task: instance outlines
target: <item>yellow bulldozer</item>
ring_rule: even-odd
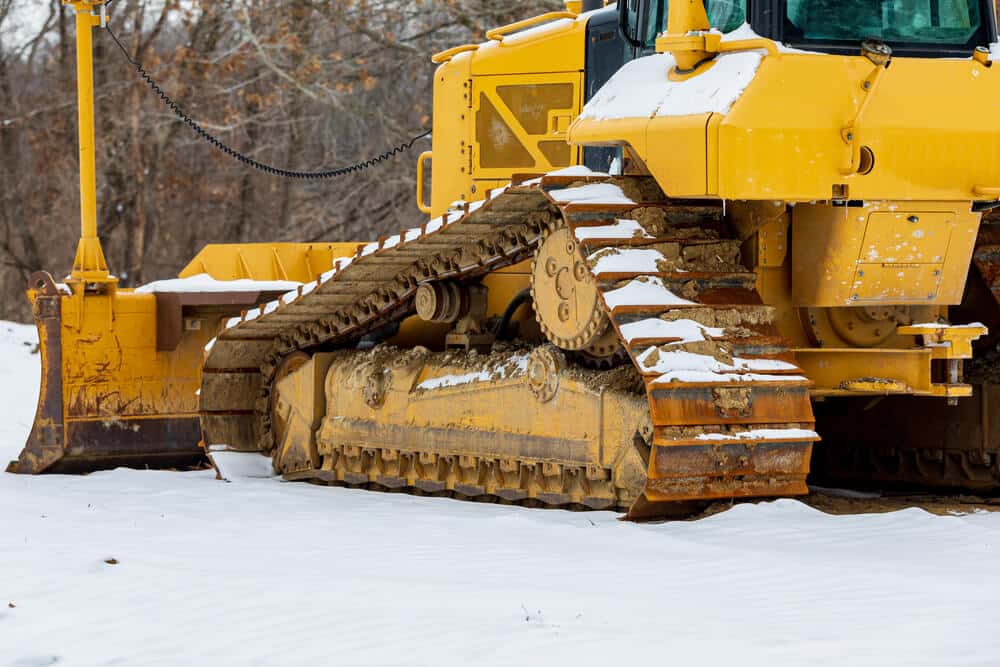
[[[72,472],[119,466],[194,466],[219,449],[263,453],[286,479],[545,506],[625,510],[633,517],[660,516],[705,500],[806,495],[811,460],[829,478],[995,491],[1000,485],[995,346],[987,330],[1000,319],[1000,226],[989,220],[1000,201],[1000,73],[995,8],[989,0],[625,0],[615,3],[567,1],[564,9],[489,31],[485,43],[461,45],[436,55],[432,149],[418,158],[416,203],[428,217],[424,225],[366,243],[209,245],[174,279],[123,290],[107,268],[96,233],[91,34],[108,21],[103,0],[65,0],[77,10],[81,146],[82,238],[71,275],[62,285],[43,272],[32,277],[28,292],[41,340],[42,388],[35,425],[13,473]]]

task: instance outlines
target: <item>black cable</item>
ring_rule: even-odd
[[[312,171],[297,171],[285,169],[262,163],[232,148],[215,136],[207,131],[191,117],[161,89],[139,62],[132,58],[128,51],[108,24],[106,29],[124,56],[153,91],[179,119],[201,138],[222,152],[244,164],[268,174],[288,178],[307,180],[329,179],[360,172],[386,161],[399,154],[411,149],[417,141],[432,134],[430,129],[397,146],[372,158],[353,164],[328,170]]]
[[[492,332],[498,340],[508,340],[507,330],[514,315],[520,307],[532,299],[530,288],[526,288],[516,294],[509,303],[501,317],[494,327]]]

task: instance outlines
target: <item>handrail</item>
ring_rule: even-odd
[[[479,46],[475,44],[465,44],[467,45],[456,46],[433,55],[431,61],[435,64],[442,64],[449,61],[455,56],[461,53],[478,50]]]
[[[718,51],[721,53],[729,53],[739,51],[766,50],[769,55],[778,55],[779,51],[775,42],[765,38],[760,37],[740,40],[724,41],[720,41]]]
[[[425,187],[424,183],[425,173],[425,162],[432,157],[432,151],[424,151],[418,158],[416,180],[416,192],[417,204],[420,211],[429,216],[431,212],[431,207],[425,203]]]
[[[577,19],[577,14],[566,11],[557,11],[547,13],[533,17],[491,30],[486,33],[486,37],[493,41],[503,41],[504,36],[539,24],[561,19]]]
[[[841,129],[842,140],[846,143],[850,152],[850,161],[848,165],[840,168],[840,173],[845,176],[857,173],[861,163],[861,149],[862,145],[858,137],[860,126],[867,110],[887,70],[888,59],[885,64],[876,64],[875,69],[864,81],[862,85],[863,90],[867,93],[856,112],[853,120]]]
[[[728,53],[763,50],[770,56],[778,55],[780,51],[775,41],[760,37],[739,40],[723,41],[721,33],[701,31],[687,34],[664,34],[658,37],[655,42],[656,51],[660,53],[668,52],[677,55],[678,53],[693,54],[701,58],[694,63],[690,71],[680,71],[678,65],[678,74],[692,74],[703,64],[709,62],[721,53]]]

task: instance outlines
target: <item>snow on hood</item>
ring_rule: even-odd
[[[713,66],[702,74],[685,81],[675,82],[668,80],[667,75],[677,64],[672,54],[658,54],[637,59],[627,64],[613,76],[585,107],[580,117],[597,120],[609,120],[627,118],[650,118],[658,116],[677,116],[706,113],[727,113],[753,79],[764,56],[764,49],[718,55]],[[738,28],[723,35],[722,42],[763,39],[747,22]],[[814,54],[815,52],[791,48],[779,42],[773,42],[778,51],[785,54]],[[1000,45],[993,45],[993,59],[1000,59]]]
[[[720,54],[711,68],[699,75],[683,81],[669,81],[668,74],[677,64],[672,54],[656,54],[629,62],[611,78],[586,105],[580,117],[585,119],[606,120],[629,118],[651,118],[659,116],[679,116],[707,113],[727,113],[753,79],[763,58],[757,51]]]

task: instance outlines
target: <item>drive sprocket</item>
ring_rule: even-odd
[[[609,333],[610,323],[602,303],[597,283],[579,250],[579,244],[568,227],[558,223],[546,233],[536,252],[532,265],[531,290],[536,318],[543,333],[547,339],[561,349],[576,352],[587,351]],[[607,356],[594,349],[593,357]]]

